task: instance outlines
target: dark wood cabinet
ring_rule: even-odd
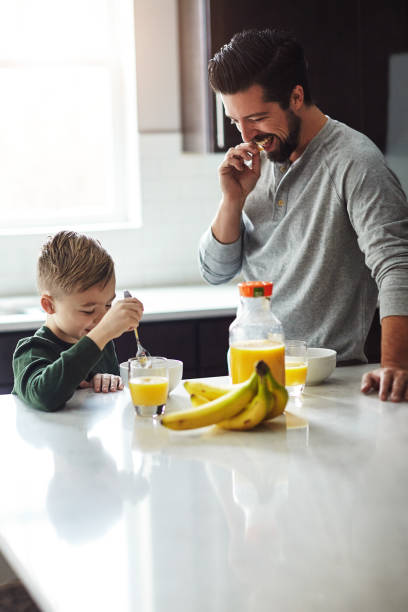
[[[226,375],[227,371],[226,357],[228,348],[228,333],[233,317],[206,318],[160,322],[144,322],[140,331],[142,343],[152,355],[157,355],[182,360],[184,365],[183,378],[190,378]],[[32,335],[36,330],[27,330],[19,332],[8,332],[0,333],[0,393],[10,393],[13,385],[12,356],[16,345],[19,339]],[[136,349],[135,337],[133,332],[129,332],[114,340],[119,362],[125,361],[130,357],[135,355]]]
[[[197,364],[200,377],[219,376],[228,375],[227,356],[229,345],[229,327],[235,317],[225,317],[227,318],[205,319],[198,321],[197,329],[198,333],[198,355]]]
[[[184,365],[183,372],[183,378],[190,378],[227,375],[227,362],[226,358],[229,342],[229,326],[234,317],[216,317],[179,321],[157,322],[145,322],[140,330],[142,343],[152,355],[160,355],[170,358],[182,360]],[[122,335],[122,337],[115,341],[118,357],[120,362],[124,361],[135,354],[136,346],[134,334],[130,332]]]
[[[387,128],[389,64],[391,55],[408,51],[408,3],[404,0],[345,0],[341,2],[324,2],[320,0],[276,2],[269,0],[179,0],[180,57],[182,80],[182,108],[183,130],[186,134],[188,117],[189,138],[184,139],[185,150],[224,151],[240,142],[240,135],[222,111],[217,113],[215,96],[208,86],[206,72],[208,61],[237,32],[251,28],[281,28],[292,31],[304,48],[309,67],[311,88],[314,101],[324,113],[364,133],[374,141],[381,150],[385,151]],[[220,144],[220,130],[224,135],[225,145]],[[198,94],[206,99],[197,102]],[[199,130],[204,131],[206,135],[200,138]],[[221,117],[222,125],[217,124]]]
[[[183,378],[194,378],[227,375],[227,354],[229,343],[229,326],[234,318],[226,316],[175,321],[159,322],[144,322],[141,328],[141,341],[152,355],[162,355],[168,358],[182,359],[184,365]],[[19,332],[6,332],[0,333],[0,394],[10,393],[13,386],[12,357],[16,345],[19,339],[33,334],[35,330],[27,330]],[[366,354],[370,363],[378,363],[380,359],[380,324],[377,310],[365,346]],[[133,332],[128,332],[115,340],[115,344],[119,362],[125,361],[136,353],[136,344]]]
[[[182,360],[184,365],[184,377],[194,377],[196,372],[197,350],[197,334],[195,320],[190,321],[144,322],[140,328],[140,340],[145,348],[153,355]],[[115,341],[118,358],[120,362],[126,361],[130,357],[134,356],[137,350],[135,337],[133,332],[129,332],[124,334]]]
[[[4,332],[0,334],[0,394],[10,393],[12,389],[13,385],[12,357],[18,340],[22,338],[28,337],[34,334],[36,330],[24,330],[26,331],[12,332]]]

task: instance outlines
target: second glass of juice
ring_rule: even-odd
[[[273,283],[268,281],[251,281],[238,284],[240,295],[240,305],[238,309],[237,316],[230,326],[229,331],[229,346],[230,374],[233,383],[242,383],[252,375],[256,361],[262,360],[266,362],[270,369],[273,376],[281,385],[285,385],[285,364],[284,333],[281,323],[271,311],[271,299]]]
[[[152,417],[163,415],[168,395],[169,383],[169,373],[166,359],[161,357],[151,357],[149,360],[150,364],[147,368],[138,358],[133,358],[128,361],[128,384],[133,404],[138,415]]]
[[[285,344],[285,372],[286,388],[290,396],[296,397],[300,396],[303,392],[305,385],[307,373],[307,343],[302,340],[287,340]]]

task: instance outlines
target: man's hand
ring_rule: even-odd
[[[250,142],[241,144],[234,148],[230,148],[218,169],[221,188],[223,195],[217,214],[212,224],[212,231],[215,238],[221,243],[228,244],[235,242],[240,237],[241,225],[241,215],[247,196],[255,186],[260,175],[261,163],[258,147],[254,143]],[[244,161],[252,163],[247,165]]]
[[[123,390],[124,386],[121,377],[116,375],[105,373],[98,373],[89,381],[82,381],[79,386],[81,388],[93,388],[95,392],[101,392],[105,393],[109,392],[115,392],[118,390]]]
[[[389,399],[394,402],[398,402],[408,400],[408,370],[404,370],[396,368],[385,367],[376,369],[363,375],[362,379],[361,390],[364,393],[368,393],[373,390],[378,392],[379,400],[386,401]]]
[[[124,331],[129,331],[137,327],[142,316],[143,310],[143,304],[136,298],[131,297],[117,301],[98,323],[88,334],[88,335],[98,346],[102,350],[109,341],[120,336]]]
[[[219,174],[221,188],[225,198],[239,202],[242,208],[246,198],[255,186],[260,174],[260,153],[257,146],[253,142],[248,142],[229,149],[225,157],[218,170]],[[244,162],[251,162],[250,166]]]
[[[367,393],[373,390],[378,391],[379,398],[383,401],[387,401],[389,399],[394,402],[408,400],[408,316],[388,316],[381,319],[381,367],[364,375],[362,379],[361,391]]]

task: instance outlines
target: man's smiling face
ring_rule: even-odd
[[[285,162],[296,149],[299,143],[299,136],[301,124],[301,120],[291,109],[283,110],[278,102],[265,102],[264,97],[264,89],[258,85],[254,85],[244,91],[233,94],[222,94],[226,114],[241,133],[242,139],[246,142],[256,142],[256,138],[265,140],[262,146],[271,162]]]

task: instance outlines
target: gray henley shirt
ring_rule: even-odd
[[[208,283],[217,284],[229,281],[241,272],[245,280],[273,280],[272,310],[282,323],[287,338],[305,338],[311,346],[322,346],[335,349],[339,360],[357,359],[365,362],[364,344],[379,300],[381,318],[391,315],[408,315],[408,206],[406,197],[397,178],[387,166],[382,154],[369,138],[341,123],[328,117],[326,124],[308,145],[301,157],[291,164],[270,163],[263,152],[261,175],[255,187],[247,198],[242,216],[241,237],[231,245],[217,242],[209,228],[201,238],[199,252],[201,274]]]

